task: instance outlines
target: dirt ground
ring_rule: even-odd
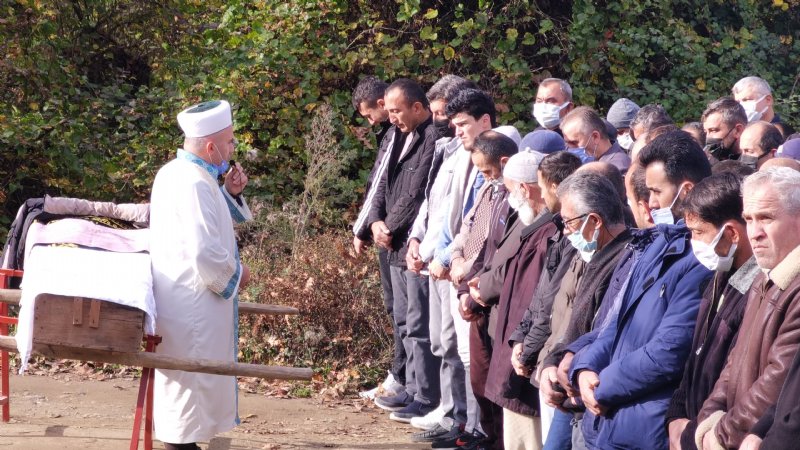
[[[82,449],[86,450],[125,449],[129,447],[139,379],[123,378],[95,381],[63,374],[53,376],[11,375],[11,423],[0,423],[0,449],[41,450],[52,449],[65,450]],[[357,399],[332,400],[275,398],[262,394],[247,393],[240,390],[239,411],[243,423],[231,432],[215,437],[210,443],[200,443],[203,450],[276,449],[430,449],[428,444],[412,444],[409,437],[415,430],[409,426],[389,420],[388,414],[368,402]],[[153,448],[162,449],[161,443],[156,441]]]

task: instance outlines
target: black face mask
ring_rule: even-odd
[[[449,137],[451,138],[455,136],[454,129],[450,125],[450,120],[434,120],[433,123],[437,130],[439,138],[445,137]]]
[[[725,146],[723,142],[733,130],[732,128],[723,138],[707,138],[704,150],[719,161],[731,159],[736,159],[739,157],[733,151],[733,141],[730,146]]]

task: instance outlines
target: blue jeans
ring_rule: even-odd
[[[572,423],[573,415],[556,409],[542,450],[570,450],[572,447]]]

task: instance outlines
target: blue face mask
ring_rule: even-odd
[[[588,222],[588,219],[592,216],[587,216],[584,220],[579,231],[571,233],[567,237],[571,245],[580,252],[581,257],[585,262],[589,262],[596,251],[598,246],[597,239],[599,235],[599,229],[595,229],[591,241],[587,241],[583,236],[583,232]]]
[[[215,150],[218,154],[220,156],[221,162],[220,164],[211,164],[217,172],[219,176],[224,176],[230,166],[229,162],[223,158],[216,145],[214,145]]]

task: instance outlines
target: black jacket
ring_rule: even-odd
[[[800,395],[800,352],[798,352],[790,366],[782,389],[776,404],[767,409],[761,418],[753,427],[750,432],[762,438],[761,448],[767,450],[795,450],[800,439],[800,403],[798,399]]]
[[[697,417],[705,401],[711,393],[725,365],[728,356],[736,341],[747,301],[747,294],[758,269],[753,258],[737,271],[737,276],[730,272],[722,273],[718,271],[704,292],[695,328],[692,347],[680,385],[674,393],[665,416],[667,426],[672,420],[685,419],[690,420],[681,436],[681,445],[684,450],[696,449],[694,438],[698,423]],[[718,304],[723,297],[722,306]]]
[[[407,235],[425,198],[429,175],[435,177],[438,168],[431,169],[438,134],[431,116],[412,132],[412,141],[406,154],[401,156],[408,134],[396,131],[386,171],[380,179],[368,221],[370,225],[383,220],[392,235],[392,247],[388,255],[390,265],[405,267],[405,257],[407,249]]]

